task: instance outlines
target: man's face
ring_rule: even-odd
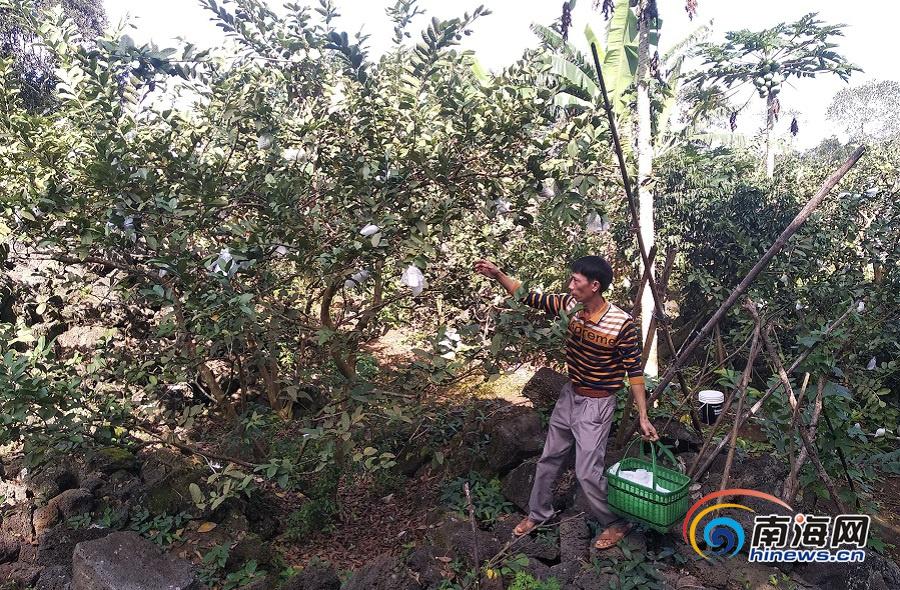
[[[585,302],[597,293],[600,289],[600,285],[598,281],[592,281],[580,273],[572,273],[568,287],[570,294],[580,303]]]

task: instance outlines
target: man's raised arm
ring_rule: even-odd
[[[495,264],[487,260],[482,259],[475,262],[475,271],[487,277],[498,280],[511,296],[521,284],[511,278],[500,270]]]
[[[542,294],[535,292],[529,292],[521,302],[531,307],[541,310],[553,316],[558,315],[561,309],[569,310],[575,303],[574,297],[567,294]],[[495,264],[487,260],[482,259],[475,262],[475,271],[483,275],[498,280],[511,296],[520,287],[521,283],[503,273]]]

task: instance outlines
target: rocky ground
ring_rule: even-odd
[[[565,590],[605,589],[614,578],[633,581],[638,587],[684,589],[761,589],[802,588],[880,590],[900,588],[900,570],[894,562],[869,550],[865,564],[767,567],[748,563],[743,556],[717,562],[700,559],[675,531],[664,534],[638,528],[619,547],[599,553],[589,546],[595,532],[582,513],[584,508],[571,470],[562,476],[555,495],[560,518],[542,531],[514,542],[511,531],[522,514],[504,514],[489,529],[473,528],[469,521],[441,506],[436,496],[440,480],[474,470],[501,478],[503,496],[521,512],[527,510],[528,495],[544,436],[541,416],[534,408],[501,402],[480,427],[491,441],[478,457],[467,456],[462,444],[437,473],[424,459],[401,464],[409,477],[397,492],[381,498],[347,488],[342,490],[342,524],[330,534],[313,535],[308,543],[286,542],[283,537],[285,515],[300,499],[261,489],[253,502],[229,502],[213,512],[198,512],[187,490],[190,483],[202,484],[209,471],[196,458],[162,448],[147,447],[135,453],[116,448],[102,448],[84,457],[59,458],[37,470],[28,470],[15,456],[4,459],[0,493],[5,499],[0,526],[0,578],[8,587],[50,590],[201,588],[202,556],[218,544],[230,547],[224,572],[236,572],[251,559],[273,573],[276,552],[301,571],[290,578],[260,577],[245,587],[299,590],[438,589],[449,577],[459,579],[477,563],[490,559],[498,572],[511,563],[539,579],[555,578]],[[785,476],[785,467],[768,455],[741,456],[732,485],[774,493]],[[522,393],[538,407],[553,398],[562,380],[550,371],[539,371]],[[662,436],[675,447],[679,462],[689,463],[700,442],[694,432],[672,423]],[[714,465],[710,475],[692,489],[693,500],[719,488],[721,465]],[[501,575],[484,579],[481,588],[504,588]],[[620,459],[621,452],[610,448],[610,462]],[[804,510],[823,511],[824,507],[803,506]],[[155,520],[161,514],[184,516]]]

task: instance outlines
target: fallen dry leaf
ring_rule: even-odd
[[[198,532],[202,533],[206,533],[211,531],[217,527],[217,524],[212,522],[207,521],[201,524],[198,529]]]

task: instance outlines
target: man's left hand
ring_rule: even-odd
[[[648,441],[655,441],[659,439],[659,436],[654,426],[647,417],[642,417],[640,420],[640,428],[642,435],[643,440]]]

